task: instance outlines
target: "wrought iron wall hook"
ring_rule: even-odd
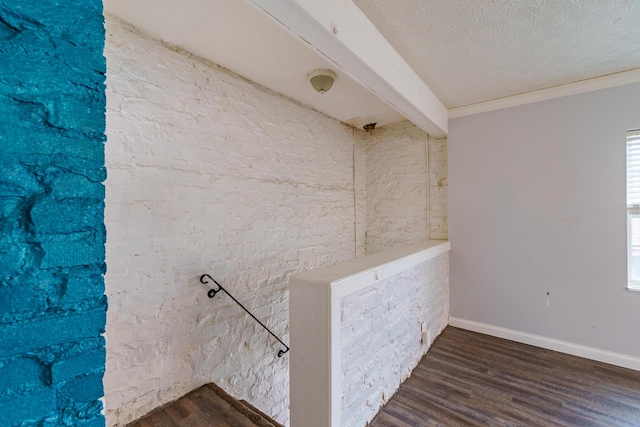
[[[222,291],[225,293],[247,313],[267,331],[271,335],[281,344],[285,347],[285,350],[279,350],[277,354],[279,358],[280,357],[288,352],[289,352],[290,348],[268,328],[259,320],[247,309],[234,297],[219,283],[208,274],[203,274],[200,278],[200,282],[204,284],[209,284],[212,282],[218,287],[217,289],[213,288],[209,290],[207,294],[209,298],[213,298],[218,293]]]
[[[213,281],[218,287],[217,289],[211,288],[208,292],[208,296],[209,298],[213,298],[217,293],[223,290],[222,286],[210,276],[206,274],[202,275],[200,279],[201,283],[205,284],[209,284],[209,283],[206,279],[207,277]]]

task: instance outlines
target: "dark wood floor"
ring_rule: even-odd
[[[253,423],[235,410],[208,387],[204,386],[186,395],[174,403],[165,407],[130,425],[129,427],[168,427],[181,426],[204,427],[255,427]]]
[[[370,427],[469,426],[565,426],[640,427],[640,372],[634,371],[459,329],[447,327],[409,378],[372,422]]]
[[[259,410],[243,400],[239,401],[228,394],[214,384],[207,384],[189,393],[178,400],[159,409],[127,426],[130,427],[283,427],[281,425]]]

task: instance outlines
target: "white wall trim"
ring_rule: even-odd
[[[449,109],[449,119],[461,117],[521,105],[573,95],[619,86],[627,84],[640,82],[640,68],[567,84],[506,97],[468,105]]]
[[[581,345],[509,329],[482,323],[454,317],[449,317],[449,325],[460,328],[522,343],[581,357],[618,366],[635,370],[640,371],[640,358]]]

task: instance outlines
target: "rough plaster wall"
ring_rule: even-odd
[[[54,2],[0,1],[0,216],[0,426],[104,426],[102,407],[105,342],[103,336],[107,306],[103,281],[105,229],[103,221],[105,168],[104,163],[105,60],[103,56],[104,32],[101,0],[62,0]]]
[[[448,190],[447,167],[447,138],[437,139],[429,135],[428,140],[429,204],[429,237],[432,239],[437,239],[448,240]]]
[[[365,243],[367,254],[375,253],[388,248],[411,242],[428,239],[428,235],[427,146],[427,134],[408,121],[375,130],[374,135],[365,137],[366,151],[366,199],[367,223]]]
[[[139,34],[115,19],[107,18],[107,168],[107,290],[110,300],[107,325],[106,411],[109,425],[122,425],[206,382],[214,381],[236,397],[244,398],[285,424],[288,420],[288,357],[277,358],[278,344],[222,293],[210,301],[198,279],[203,272],[211,274],[288,343],[288,277],[294,272],[353,258],[358,246],[355,233],[354,163],[356,159],[352,129],[246,81],[232,73],[176,51]]]
[[[362,426],[369,422],[408,376],[426,352],[434,339],[448,323],[449,305],[449,271],[448,253],[432,259],[345,298],[342,303],[341,319],[343,386],[342,413],[342,426]],[[421,343],[421,322],[425,322],[431,342]]]

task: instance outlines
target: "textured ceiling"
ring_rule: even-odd
[[[451,108],[536,90],[633,69],[640,68],[640,1],[635,0],[353,0],[357,5],[446,106]]]

